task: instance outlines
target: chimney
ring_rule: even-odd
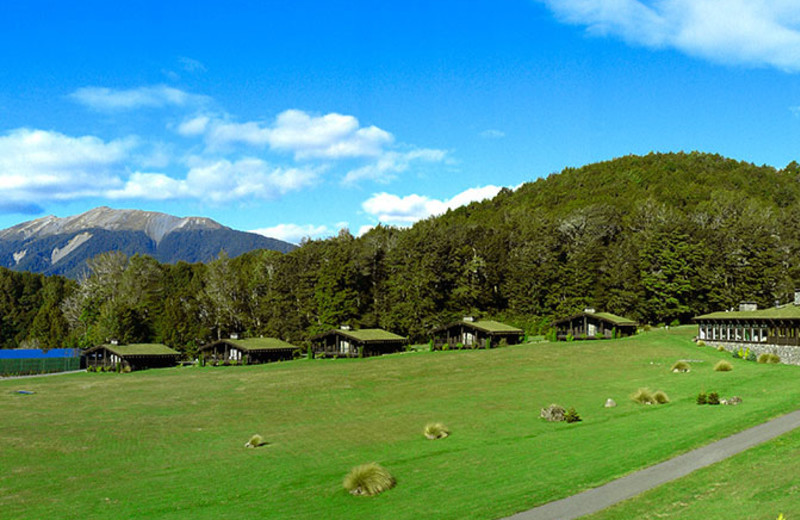
[[[230,339],[234,340],[238,340],[239,338],[239,337],[238,333],[231,333],[230,335]]]
[[[466,322],[474,322],[474,317],[470,316],[465,316],[464,318],[463,316],[463,321]]]
[[[588,307],[584,309],[584,313],[590,314],[594,314],[595,313],[595,309],[591,307]]]
[[[117,346],[119,343],[118,339],[111,339],[110,342],[111,345]]]
[[[340,330],[348,331],[352,329],[351,328],[349,325],[340,325]]]
[[[757,303],[753,302],[740,302],[739,307],[739,311],[756,311],[757,309]]]
[[[794,305],[796,306],[800,306],[800,289],[795,289],[794,296]]]

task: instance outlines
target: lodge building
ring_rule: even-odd
[[[366,329],[354,330],[345,325],[338,329],[334,329],[311,338],[313,353],[315,357],[367,357],[404,351],[408,342],[407,338],[382,329]]]
[[[502,344],[509,345],[515,345],[521,342],[524,335],[524,330],[500,322],[489,320],[475,320],[471,317],[466,317],[461,320],[435,329],[431,332],[434,350],[442,350],[446,345],[448,349],[458,348],[458,344],[463,348],[479,348],[496,347]]]
[[[555,321],[552,326],[556,329],[556,340],[563,341],[570,339],[579,340],[607,339],[630,336],[636,334],[637,328],[637,322],[611,313],[603,312],[597,312],[591,308],[587,308],[583,312]]]

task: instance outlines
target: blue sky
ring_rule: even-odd
[[[83,2],[10,1],[0,3],[0,192],[0,228],[47,215],[68,216],[102,205],[160,211],[181,216],[207,216],[236,229],[255,230],[297,243],[302,236],[323,237],[347,226],[355,235],[376,224],[404,225],[562,169],[629,154],[698,150],[780,168],[800,157],[800,6],[794,0],[637,0],[373,1]]]

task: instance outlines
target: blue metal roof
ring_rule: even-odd
[[[0,349],[0,359],[33,359],[56,358],[68,358],[80,356],[80,349],[68,349],[63,348],[59,349],[49,349],[46,352],[40,349]]]

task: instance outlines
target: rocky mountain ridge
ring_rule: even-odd
[[[178,261],[207,262],[224,250],[231,258],[255,249],[265,249],[287,252],[295,248],[292,244],[275,239],[231,229],[209,218],[197,217],[178,217],[162,213],[137,210],[117,210],[106,207],[98,207],[82,214],[63,218],[49,216],[23,223],[0,231],[0,266],[16,270],[48,274],[59,274],[75,278],[85,270],[85,261],[99,253],[117,250],[129,255],[147,253],[161,262],[173,263]]]

